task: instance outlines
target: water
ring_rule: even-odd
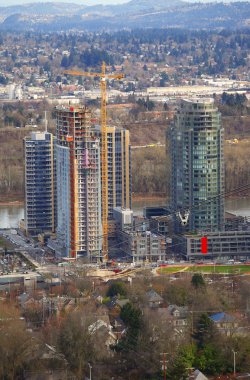
[[[24,206],[0,206],[0,228],[14,228],[18,227],[19,221],[24,218]],[[225,205],[226,203],[226,211],[233,213],[237,215],[246,216],[250,216],[250,198],[242,198],[240,199],[234,199],[226,200]],[[134,215],[142,215],[143,207],[148,206],[162,206],[166,205],[166,200],[162,198],[163,199],[141,199],[143,200],[133,202]]]
[[[244,216],[250,216],[250,198],[242,198],[240,199],[234,199],[226,200],[225,205],[226,203],[226,211],[230,212],[237,215]]]
[[[22,206],[18,206],[14,205],[16,206],[0,206],[0,228],[14,228],[18,227],[18,224],[20,220],[24,218],[24,207]]]

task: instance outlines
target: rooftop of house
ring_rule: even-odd
[[[169,311],[171,315],[173,315],[177,312],[179,312],[179,317],[182,318],[186,318],[188,313],[188,307],[184,306],[173,305],[169,305],[168,307],[168,311]]]
[[[208,380],[208,378],[204,375],[203,374],[203,373],[198,370],[195,370],[192,374],[190,378],[190,380]]]
[[[128,299],[123,298],[121,299],[117,296],[112,297],[111,300],[105,305],[109,308],[112,308],[116,306],[118,306],[122,308],[125,305],[131,301]]]
[[[155,291],[152,289],[150,290],[146,293],[146,296],[149,302],[163,302],[163,298]]]
[[[217,313],[210,316],[210,318],[213,322],[218,323],[225,322],[229,322],[227,323],[233,322],[235,321],[235,317],[232,316],[223,312],[219,312],[221,313]]]
[[[97,331],[102,327],[104,327],[109,330],[111,330],[112,327],[103,321],[104,320],[99,319],[88,327],[88,330],[90,334],[94,334]]]
[[[116,304],[120,306],[121,307],[125,306],[126,304],[130,302],[130,300],[128,299],[118,299],[116,302]]]

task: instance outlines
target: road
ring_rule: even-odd
[[[28,238],[20,234],[12,233],[16,230],[11,229],[7,230],[3,228],[0,233],[4,238],[12,243],[16,247],[15,251],[20,253],[35,266],[36,270],[42,273],[46,273],[50,272],[55,273],[61,273],[59,268],[54,264],[46,262],[45,250],[37,245],[39,244],[31,238]]]

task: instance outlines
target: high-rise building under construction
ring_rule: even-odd
[[[100,259],[102,246],[101,205],[101,182],[100,159],[100,151],[99,140],[96,136],[91,123],[91,115],[89,110],[85,107],[80,106],[76,107],[70,107],[58,106],[56,109],[56,132],[57,138],[56,151],[57,173],[57,204],[58,212],[57,237],[64,250],[64,254],[69,257],[85,256],[91,260],[96,260]]]
[[[113,208],[118,207],[129,209],[131,208],[132,198],[131,163],[131,151],[129,130],[115,126],[106,126],[107,136],[107,150],[108,166],[107,164],[108,172],[108,218],[109,220],[113,218]],[[95,127],[97,136],[101,139],[100,126]]]

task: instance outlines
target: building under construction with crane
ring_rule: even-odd
[[[57,141],[56,148],[58,219],[57,230],[57,239],[62,246],[63,254],[74,259],[78,256],[85,256],[91,261],[98,261],[102,256],[102,234],[101,211],[101,179],[100,156],[100,144],[91,125],[91,115],[89,110],[85,107],[58,106],[56,109]]]
[[[108,199],[109,195],[108,154],[108,145],[107,122],[107,108],[106,110],[107,94],[106,83],[107,79],[122,79],[124,75],[122,74],[112,74],[106,73],[106,66],[104,61],[102,64],[101,72],[83,72],[67,70],[63,73],[74,76],[83,76],[95,78],[100,78],[101,100],[101,148],[100,152],[101,168],[101,179],[98,184],[101,184],[101,189],[98,194],[101,196],[101,212],[98,214],[101,215],[102,237],[102,244],[101,257],[103,261],[108,261],[108,223],[109,203]],[[89,250],[83,251],[77,249],[77,244],[79,238],[76,234],[77,229],[76,222],[72,223],[73,216],[73,211],[71,210],[71,229],[70,233],[71,239],[69,243],[70,249],[70,257],[76,257],[80,254],[86,252],[88,257],[93,257],[93,254],[90,254]],[[77,201],[75,197],[77,192],[73,189],[74,185],[71,185],[71,209],[76,206],[73,206]],[[87,232],[86,241],[94,241]],[[70,171],[73,171],[73,158],[71,158],[71,166]],[[82,209],[81,212],[88,214],[88,209]],[[75,187],[77,187],[76,183],[77,179],[73,179],[71,183],[75,183]],[[69,135],[70,140],[72,138],[73,128]],[[99,246],[100,240],[96,236],[97,245]],[[90,189],[86,187],[86,195]],[[88,217],[92,218],[92,213]],[[58,224],[60,223],[60,219],[58,219]],[[59,225],[58,234],[60,229]],[[59,192],[57,196],[60,196]],[[60,208],[59,204],[57,208]],[[95,255],[98,256],[97,252]],[[98,213],[98,208],[96,210]]]

